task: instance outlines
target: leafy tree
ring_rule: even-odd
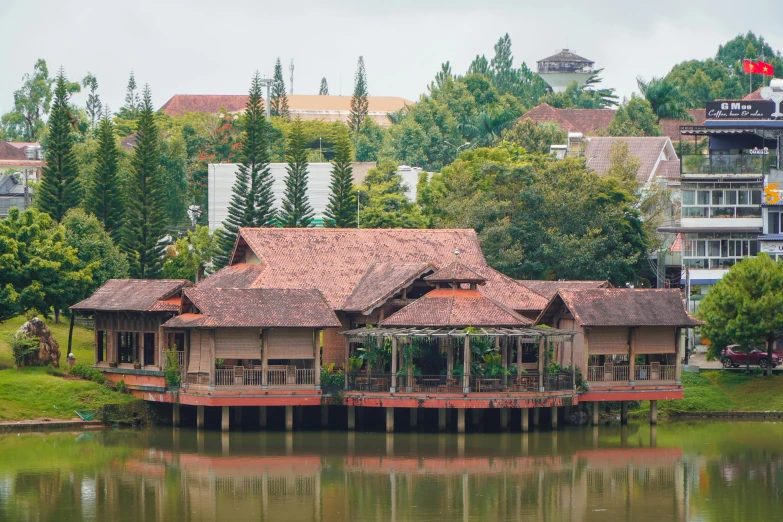
[[[125,213],[119,174],[119,160],[121,152],[118,146],[114,128],[107,109],[99,123],[97,140],[98,140],[97,150],[94,159],[94,172],[90,183],[87,188],[87,196],[84,201],[84,208],[100,221],[115,243],[119,243],[121,234],[120,233],[122,221]]]
[[[387,150],[388,140],[387,141],[388,130],[381,127],[371,118],[366,118],[359,133],[355,138],[356,161],[363,162],[375,161],[377,162],[379,158],[389,154]]]
[[[706,323],[701,328],[701,335],[711,341],[708,351],[708,357],[712,358],[719,357],[722,349],[731,344],[738,344],[746,351],[752,347],[766,344],[769,357],[771,361],[775,338],[783,331],[783,263],[777,262],[763,252],[754,257],[748,257],[733,266],[726,275],[711,288],[699,305],[698,316]]]
[[[567,134],[556,122],[545,122],[535,123],[529,118],[525,118],[524,120],[520,120],[512,127],[503,131],[502,136],[504,141],[523,147],[528,153],[534,153],[549,154],[551,145],[556,144],[565,144],[567,138]]]
[[[514,78],[515,74],[513,66],[513,57],[511,51],[511,41],[507,32],[494,46],[495,55],[490,62],[490,68],[492,75],[494,85],[502,92],[509,92],[516,79]]]
[[[37,192],[36,199],[39,209],[48,214],[56,221],[60,221],[67,210],[78,205],[81,197],[81,188],[78,176],[78,166],[73,149],[74,143],[73,128],[71,122],[71,108],[68,103],[67,79],[61,68],[56,81],[55,96],[49,123],[49,133],[45,143],[47,160],[43,170],[43,177]]]
[[[614,93],[614,89],[610,88],[596,88],[603,81],[598,75],[601,71],[600,69],[582,85],[576,82],[572,82],[564,91],[556,93],[550,93],[542,97],[540,103],[546,103],[555,108],[569,108],[592,109],[605,108],[618,105],[617,97]]]
[[[96,266],[93,262],[86,266],[79,260],[76,249],[67,243],[65,227],[53,221],[50,216],[33,208],[21,212],[15,208],[10,208],[8,217],[0,222],[0,320],[4,320],[34,308],[47,315],[53,310],[58,321],[60,310],[68,307],[86,294],[92,282],[92,273]]]
[[[447,81],[453,80],[453,75],[450,62],[448,61],[441,65],[441,70],[436,74],[435,83],[438,87],[442,87]]]
[[[37,142],[44,128],[44,117],[48,114],[52,97],[52,86],[56,80],[49,77],[46,61],[38,58],[34,66],[33,74],[26,73],[23,77],[23,83],[21,88],[14,92],[14,107],[11,111],[0,118],[0,138],[8,140],[18,140],[30,142]]]
[[[630,100],[625,100],[617,110],[614,115],[606,131],[608,135],[613,136],[633,137],[634,136],[660,136],[661,132],[658,122],[658,118],[650,104],[646,99],[639,97],[634,94]]]
[[[640,77],[636,80],[642,95],[649,103],[653,111],[659,119],[674,119],[691,121],[692,117],[688,111],[688,102],[683,98],[678,85],[663,78],[657,78],[653,77],[650,81],[646,82]]]
[[[474,74],[478,74],[482,75],[489,76],[490,72],[490,68],[489,63],[484,55],[477,55],[473,61],[468,68],[467,73],[469,75]]]
[[[392,161],[385,160],[378,163],[377,167],[369,171],[362,186],[359,191],[361,206],[359,213],[359,227],[364,228],[425,228],[427,223],[425,218],[417,204],[411,202],[405,194],[408,187],[403,183],[402,176],[397,173],[397,164]]]
[[[347,132],[340,132],[337,138],[335,149],[335,156],[332,162],[332,166],[329,201],[324,212],[324,226],[332,228],[356,228],[356,196],[354,188],[351,161],[351,144]]]
[[[327,81],[325,77],[322,77],[319,90],[319,95],[329,95],[329,93]]]
[[[218,235],[219,254],[215,256],[215,263],[218,268],[228,265],[239,228],[244,227],[275,227],[276,219],[272,188],[273,178],[268,166],[269,162],[268,149],[268,128],[261,96],[261,80],[257,71],[252,80],[245,111],[240,120],[242,131],[240,161],[228,211],[228,217]]]
[[[82,81],[82,85],[87,89],[89,89],[89,93],[86,105],[86,111],[91,123],[91,129],[95,129],[96,124],[96,120],[100,119],[102,110],[102,103],[98,94],[97,95],[98,84],[97,79],[89,71]]]
[[[155,118],[149,86],[145,84],[139,108],[137,138],[132,159],[132,171],[129,176],[126,203],[125,225],[122,234],[121,246],[129,261],[131,276],[135,278],[159,278],[161,274],[163,248],[162,240],[167,226],[164,209],[165,205],[165,189],[160,161],[160,137]]]
[[[288,228],[307,227],[311,225],[314,214],[307,194],[308,166],[306,144],[301,119],[297,117],[292,126],[288,144],[288,158],[287,174],[285,180],[285,189],[282,204],[282,208],[279,214],[279,221],[282,226]]]
[[[270,97],[270,115],[275,116],[279,116],[285,119],[289,119],[289,108],[282,68],[280,58],[278,57],[275,65]]]
[[[79,269],[92,268],[92,282],[83,294],[75,300],[79,300],[91,294],[109,279],[116,279],[127,278],[129,274],[129,265],[126,257],[121,252],[101,223],[94,215],[86,213],[83,209],[74,208],[69,210],[63,219],[62,224],[65,229],[65,242],[76,251]]]
[[[355,84],[350,106],[350,114],[348,124],[350,129],[355,133],[360,131],[363,122],[367,116],[368,112],[368,92],[365,67],[363,58],[361,55],[358,60],[355,76]]]
[[[218,252],[218,244],[216,235],[210,233],[208,226],[197,225],[195,231],[187,231],[186,237],[178,239],[174,245],[168,249],[163,267],[164,277],[174,279],[188,279],[196,283],[203,279],[207,268],[211,263],[213,258]]]
[[[120,109],[119,116],[124,119],[130,120],[134,120],[138,119],[141,108],[142,100],[140,100],[139,95],[136,91],[137,89],[137,85],[133,71],[132,70],[126,88],[125,105]]]

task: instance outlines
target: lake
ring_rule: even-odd
[[[229,434],[185,429],[110,429],[86,432],[17,433],[0,435],[0,521],[276,521],[510,521],[760,521],[783,520],[783,423],[769,422],[667,422],[654,428],[644,424],[563,429],[557,432],[458,435],[325,432],[233,432]]]

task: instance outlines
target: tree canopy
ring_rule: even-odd
[[[638,136],[661,136],[661,130],[658,124],[658,117],[653,110],[649,101],[634,94],[630,99],[624,101],[617,110],[613,116],[605,132],[611,136],[629,137]]]

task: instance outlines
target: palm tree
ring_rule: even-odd
[[[501,140],[502,131],[511,126],[519,115],[514,111],[504,108],[498,109],[490,109],[483,111],[464,125],[463,132],[466,138],[477,147],[486,147],[494,145]]]
[[[645,82],[641,77],[637,77],[637,84],[642,94],[650,104],[658,119],[671,119],[692,121],[692,117],[688,110],[690,105],[682,96],[679,86],[663,78],[657,78],[653,77],[649,82]]]

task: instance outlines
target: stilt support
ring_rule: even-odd
[[[197,429],[203,429],[204,427],[204,406],[197,406],[197,419],[196,421]]]
[[[388,407],[386,409],[386,429],[387,433],[394,433],[394,408]]]
[[[438,411],[438,426],[439,432],[445,432],[447,428],[447,410],[444,408],[440,408]]]
[[[242,407],[238,406],[234,406],[234,420],[238,426],[241,424],[242,416]]]
[[[179,427],[180,423],[180,404],[178,403],[174,403],[173,405],[172,416],[172,423],[173,427]]]
[[[266,428],[267,424],[267,408],[266,406],[263,406],[259,407],[259,427],[262,428]]]
[[[600,411],[600,403],[598,402],[593,402],[592,405],[592,425],[594,426],[598,426],[600,421],[599,415]]]
[[[652,400],[651,402],[650,400],[650,424],[652,425],[656,425],[658,421],[658,413],[657,402],[656,400]]]
[[[628,422],[628,401],[621,401],[621,424],[627,424]]]
[[[414,408],[410,408],[410,427],[411,429],[415,429],[417,428],[418,420],[418,409]]]
[[[293,406],[285,406],[285,427],[286,431],[293,431],[294,423],[294,417]]]
[[[556,406],[551,406],[551,427],[553,430],[557,429],[558,425],[558,407]]]
[[[457,411],[457,429],[458,433],[463,434],[465,433],[465,409],[460,407]]]
[[[521,429],[523,433],[529,432],[529,409],[525,408],[520,409],[521,417]]]
[[[329,406],[325,404],[321,405],[321,427],[325,429],[328,428],[329,422]]]
[[[502,408],[500,411],[500,429],[503,430],[507,430],[508,428],[509,409],[507,408]]]
[[[539,426],[539,408],[533,408],[533,426],[536,430]]]
[[[356,411],[354,406],[347,406],[347,429],[353,431],[356,427]]]
[[[225,432],[229,431],[230,425],[229,406],[222,406],[221,417],[221,430]]]

